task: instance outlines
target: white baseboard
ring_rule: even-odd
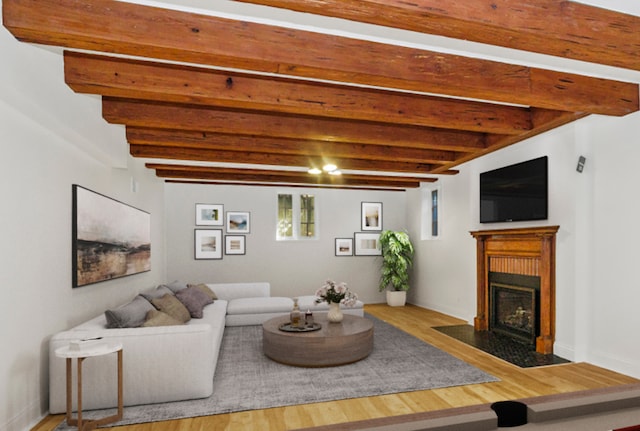
[[[29,431],[34,427],[48,415],[48,412],[42,412],[40,408],[40,401],[36,400],[24,409],[9,419],[6,423],[2,424],[0,422],[0,430],[7,431]]]
[[[412,304],[417,306],[438,312],[449,316],[466,321],[469,324],[473,325],[473,317],[469,318],[468,316],[464,316],[465,313],[460,310],[452,309],[435,305],[436,304],[421,303],[418,301],[411,301]]]
[[[587,362],[597,366],[629,376],[640,379],[640,366],[638,363],[634,363],[618,358],[612,357],[605,353],[599,352],[589,352]]]

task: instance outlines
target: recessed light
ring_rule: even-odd
[[[335,169],[336,170],[329,171],[328,174],[338,176],[342,174],[343,173],[339,170]]]
[[[338,167],[334,164],[327,164],[323,166],[323,170],[326,172],[328,172],[335,171],[337,168]]]
[[[308,171],[308,173],[314,175],[318,175],[322,173],[322,171],[320,169],[316,168],[310,168]]]

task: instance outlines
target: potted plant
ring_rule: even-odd
[[[379,240],[379,246],[381,250],[382,258],[381,274],[379,288],[381,292],[387,289],[387,303],[392,306],[403,306],[406,302],[406,292],[410,289],[409,278],[409,270],[412,265],[414,249],[407,231],[397,231],[385,230],[381,232]]]

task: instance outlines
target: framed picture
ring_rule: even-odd
[[[195,229],[195,236],[194,240],[195,250],[195,259],[222,259],[222,250],[223,246],[222,241],[222,229]]]
[[[226,227],[227,233],[250,233],[250,214],[251,213],[247,212],[230,211],[226,213]]]
[[[353,256],[353,238],[335,238],[335,256]]]
[[[195,225],[203,225],[224,226],[224,213],[222,204],[196,204],[196,218]]]
[[[381,255],[381,251],[378,246],[380,233],[373,233],[357,232],[354,234],[355,240],[355,256],[372,256]]]
[[[230,255],[246,255],[246,236],[242,235],[225,235],[225,254]]]
[[[382,213],[382,202],[361,202],[361,230],[366,231],[382,231],[382,224],[383,220]]]
[[[72,274],[73,288],[151,270],[151,244],[150,213],[141,210],[77,185],[72,185]]]

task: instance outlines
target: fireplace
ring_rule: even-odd
[[[507,332],[511,335],[535,344],[536,353],[552,354],[555,335],[555,237],[559,226],[547,226],[545,227],[479,231],[471,232],[477,242],[477,314],[474,320],[475,331],[486,331]],[[529,315],[533,315],[531,325],[528,324]],[[495,319],[491,316],[498,314]],[[494,285],[499,285],[497,290]]]
[[[539,317],[538,296],[538,292],[535,288],[522,286],[511,285],[492,282],[490,285],[490,311],[489,326],[491,331],[503,334],[535,346],[535,339],[538,334]]]

